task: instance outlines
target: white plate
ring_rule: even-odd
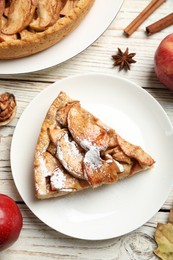
[[[61,63],[73,57],[84,50],[96,40],[107,28],[111,23],[117,14],[124,0],[109,0],[109,4],[104,0],[96,0],[92,8],[85,18],[77,28],[69,35],[57,44],[50,48],[44,51],[34,55],[27,57],[19,59],[3,61],[0,61],[0,74],[11,74],[24,73],[36,71],[48,68]]]
[[[157,101],[149,94],[139,86],[125,79],[113,76],[98,74],[87,74],[68,78],[53,84],[48,87],[43,91],[31,102],[22,115],[16,127],[13,137],[11,149],[11,161],[12,171],[15,183],[20,194],[27,205],[36,216],[50,227],[67,235],[83,239],[106,239],[120,236],[137,228],[147,222],[161,207],[167,198],[173,184],[172,165],[173,128],[166,114]],[[88,190],[76,193],[75,195],[41,201],[34,198],[33,165],[33,159],[35,146],[42,122],[49,107],[54,98],[59,94],[60,90],[64,91],[74,99],[79,99],[84,107],[97,116],[104,122],[115,129],[125,138],[135,144],[141,145],[147,152],[151,154],[156,161],[154,168],[148,171],[144,172],[115,184],[103,186],[94,190]]]

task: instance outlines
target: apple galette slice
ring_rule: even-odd
[[[89,112],[82,108],[80,102],[69,98],[64,92],[60,92],[58,96],[50,106],[46,116],[42,125],[35,151],[34,162],[34,169],[36,197],[42,199],[60,196],[76,192],[88,188],[95,188],[104,184],[110,184],[147,169],[153,166],[155,160],[139,146],[134,145],[125,140],[111,128],[103,123],[97,118]]]
[[[60,41],[62,39],[77,27],[91,8],[95,0],[0,0],[0,59],[11,59],[23,57],[31,55],[46,49]]]

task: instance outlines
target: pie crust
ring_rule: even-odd
[[[132,144],[125,140],[113,129],[106,125],[93,115],[82,107],[78,100],[73,100],[64,92],[60,92],[57,97],[51,105],[42,124],[35,151],[34,160],[34,174],[36,197],[39,199],[43,199],[60,196],[73,193],[88,188],[95,188],[104,184],[111,184],[116,182],[152,167],[155,162],[152,157],[148,154],[139,146]]]
[[[8,26],[8,20],[13,22],[15,25],[15,20],[13,19],[18,19],[19,14],[13,13],[15,14],[10,16],[13,18],[9,18],[8,5],[4,10],[4,12],[1,11],[2,9],[1,4],[5,2],[5,7],[10,2],[7,0],[0,0],[0,60],[3,60],[19,58],[31,55],[42,51],[57,43],[76,28],[89,11],[91,8],[95,0],[31,0],[22,0],[23,3],[30,2],[35,6],[33,18],[38,11],[38,4],[43,2],[44,6],[52,1],[52,6],[56,3],[60,3],[61,8],[58,12],[58,16],[47,25],[42,26],[37,28],[34,23],[37,18],[31,20],[30,23],[23,22],[23,26],[20,24],[16,33],[11,33]],[[74,3],[72,8],[67,10],[63,12],[65,6],[67,2]],[[17,7],[19,0],[11,0],[11,4],[15,2]],[[50,10],[47,11],[47,16],[50,16]],[[11,31],[15,32],[13,24],[12,27]],[[70,42],[69,45],[70,48]]]

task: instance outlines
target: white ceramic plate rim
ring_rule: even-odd
[[[86,74],[70,77],[59,81],[49,86],[38,95],[29,105],[25,110],[19,120],[13,135],[11,150],[11,164],[13,177],[18,190],[21,196],[27,205],[38,218],[53,229],[70,236],[82,239],[98,240],[111,238],[123,235],[139,227],[148,221],[161,207],[165,201],[170,191],[173,184],[171,151],[173,144],[173,128],[165,112],[156,100],[146,91],[136,84],[128,80],[115,76],[100,74]],[[34,186],[32,172],[34,150],[42,121],[50,104],[56,96],[61,90],[65,91],[73,98],[81,100],[82,105],[98,116],[108,124],[116,129],[123,137],[132,142],[140,145],[152,155],[156,161],[154,168],[146,172],[137,175],[115,184],[111,185],[106,185],[94,190],[90,190],[79,192],[74,195],[50,200],[40,201],[36,200],[34,196]]]
[[[8,74],[27,73],[42,70],[59,64],[73,57],[78,54],[84,50],[94,42],[107,28],[111,23],[117,14],[124,0],[109,0],[109,4],[104,0],[96,0],[93,7],[78,27],[69,35],[57,44],[50,48],[37,54],[28,57],[12,60],[6,60],[0,61],[0,74]]]

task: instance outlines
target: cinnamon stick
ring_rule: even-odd
[[[158,7],[166,1],[167,0],[152,0],[140,14],[124,29],[124,32],[126,36],[130,36],[133,32],[135,32],[138,27],[155,11]]]
[[[173,13],[172,13],[168,15],[159,20],[152,24],[146,27],[146,33],[149,35],[153,34],[162,30],[163,29],[167,28],[169,26],[173,25]]]

